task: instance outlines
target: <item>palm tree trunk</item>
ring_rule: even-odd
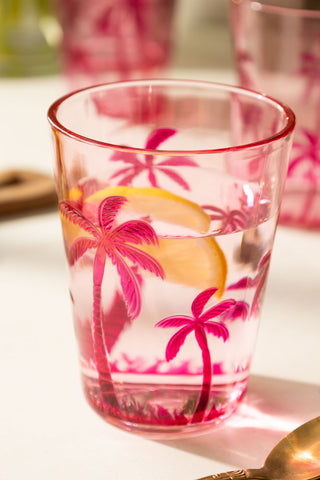
[[[106,257],[104,250],[98,248],[94,263],[94,276],[93,299],[93,311],[92,334],[95,362],[98,374],[99,382],[103,404],[105,405],[108,410],[117,410],[119,406],[116,398],[109,365],[104,337],[101,314],[101,289]]]
[[[200,328],[195,331],[195,335],[198,343],[202,351],[203,365],[203,381],[202,388],[196,409],[191,421],[191,423],[198,423],[203,421],[207,406],[208,406],[209,399],[211,387],[212,370],[211,361],[211,357],[205,332]]]

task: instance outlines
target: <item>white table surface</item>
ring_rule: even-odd
[[[320,414],[320,370],[319,363],[320,317],[320,233],[278,228],[248,393],[237,413],[210,433],[200,437],[182,440],[160,441],[150,440],[124,432],[103,422],[88,406],[82,394],[67,286],[67,276],[58,215],[54,212],[12,220],[0,221],[0,389],[0,480],[126,480],[191,480],[209,474],[242,467],[260,467],[272,446],[290,430],[307,420]],[[48,105],[65,91],[59,78],[44,79],[0,81],[0,168],[31,168],[51,173],[52,155],[46,113]],[[225,72],[192,73],[175,75],[229,81],[233,78]]]

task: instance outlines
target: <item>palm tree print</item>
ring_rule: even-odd
[[[301,53],[301,67],[298,73],[306,78],[306,82],[303,99],[308,100],[312,94],[313,91],[319,86],[320,74],[320,57],[316,55],[312,52],[306,52]],[[319,44],[320,36],[318,42]]]
[[[112,175],[111,179],[119,178],[118,185],[130,185],[135,178],[144,172],[147,173],[148,179],[150,183],[153,187],[159,187],[159,182],[156,175],[161,174],[166,176],[186,190],[190,190],[188,183],[184,180],[182,176],[173,170],[171,167],[180,166],[197,167],[196,162],[187,157],[180,156],[176,157],[170,157],[164,160],[159,161],[158,156],[142,153],[140,157],[135,153],[117,151],[109,159],[114,162],[121,161],[129,166],[122,168]],[[151,133],[146,142],[145,149],[150,150],[156,150],[160,144],[175,134],[176,130],[168,128],[160,128]]]
[[[175,315],[164,318],[156,324],[156,327],[167,328],[180,328],[169,341],[166,348],[166,360],[169,361],[175,358],[183,345],[187,336],[192,332],[194,332],[196,340],[202,352],[203,366],[203,381],[202,388],[196,408],[192,418],[191,423],[201,422],[204,418],[210,395],[212,376],[212,362],[206,334],[212,334],[218,338],[222,338],[225,343],[229,337],[229,332],[226,326],[222,323],[210,320],[219,316],[224,316],[230,309],[234,309],[237,302],[232,299],[225,300],[215,305],[204,312],[204,307],[212,296],[217,292],[217,288],[210,288],[201,292],[194,300],[191,306],[192,316],[182,315]]]
[[[116,69],[123,78],[127,76],[134,65],[143,63],[148,56],[148,44],[145,40],[148,35],[149,23],[149,18],[146,12],[146,0],[120,0],[113,2],[102,0],[94,2],[79,2],[75,0],[59,0],[57,10],[60,21],[64,27],[64,48],[67,52],[69,61],[69,69],[75,71],[79,70],[91,74],[96,78],[99,73]],[[92,44],[97,52],[109,37],[113,40],[113,45],[116,51],[114,55],[92,55]],[[81,20],[87,18],[85,33],[91,42],[76,42],[74,38],[76,32],[83,26]],[[133,50],[132,46],[134,41],[136,45]],[[136,52],[132,56],[132,50]],[[128,31],[132,32],[129,36]]]
[[[264,219],[268,218],[270,207],[270,202],[266,199],[261,198],[261,194],[255,193],[250,191],[250,196],[248,199],[248,192],[243,192],[242,196],[239,199],[239,209],[231,209],[228,205],[225,209],[212,205],[202,205],[202,207],[208,214],[212,222],[219,222],[218,228],[215,229],[215,233],[221,235],[233,233],[242,230],[246,230],[251,228],[256,224],[258,219],[261,221]]]
[[[60,214],[74,224],[79,226],[91,235],[89,236],[78,237],[71,245],[68,256],[70,265],[74,265],[88,250],[95,250],[93,265],[93,305],[92,334],[96,366],[99,376],[99,381],[103,397],[108,394],[113,393],[109,364],[106,351],[106,341],[102,322],[101,291],[107,257],[116,268],[120,277],[120,281],[129,316],[133,319],[139,314],[141,307],[141,300],[138,275],[135,266],[139,266],[144,269],[159,277],[164,278],[164,273],[160,264],[149,255],[138,249],[135,245],[144,243],[157,245],[158,240],[155,232],[151,226],[145,222],[140,220],[128,221],[118,225],[116,221],[117,215],[127,199],[121,196],[111,196],[104,199],[98,207],[98,225],[89,220],[69,201],[61,201],[59,205]],[[129,259],[133,266],[126,264]]]
[[[300,127],[300,136],[301,140],[293,142],[293,151],[295,155],[291,161],[288,170],[288,177],[292,177],[295,171],[302,163],[306,165],[307,168],[304,177],[308,179],[312,183],[317,183],[317,178],[319,178],[320,168],[320,139],[319,135],[312,133],[306,129]]]
[[[220,221],[220,226],[218,232],[219,234],[223,234],[232,233],[236,231],[244,229],[247,225],[248,217],[243,211],[235,209],[230,210],[229,207],[225,210],[215,206],[207,205],[203,205],[202,208],[208,212],[212,221]]]

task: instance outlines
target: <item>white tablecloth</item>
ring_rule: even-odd
[[[67,286],[67,276],[58,215],[54,212],[45,214],[0,222],[0,375],[1,380],[0,413],[0,480],[7,480],[107,480],[150,480],[190,480],[209,474],[242,467],[259,467],[270,449],[283,435],[303,422],[320,414],[320,379],[319,356],[320,326],[320,234],[278,227],[261,323],[247,396],[236,414],[209,434],[184,440],[153,441],[124,432],[103,422],[88,406],[82,394]],[[51,172],[52,157],[49,129],[46,119],[46,110],[51,102],[65,90],[59,78],[0,81],[0,169],[24,167]],[[230,81],[231,76],[223,72],[206,72],[205,78]],[[199,73],[175,75],[202,78]]]

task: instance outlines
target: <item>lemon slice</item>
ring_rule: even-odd
[[[139,245],[139,248],[149,254],[161,264],[165,274],[165,280],[171,282],[181,284],[202,290],[212,287],[218,288],[216,296],[221,297],[224,291],[227,274],[227,264],[224,253],[214,238],[206,237],[198,237],[196,238],[173,238],[175,239],[159,238],[159,246],[147,245]]]
[[[159,245],[139,244],[139,249],[149,254],[161,264],[165,274],[165,281],[196,288],[202,290],[212,287],[218,288],[216,296],[221,297],[224,290],[227,274],[227,263],[224,253],[214,238],[197,236],[190,237],[159,238]],[[123,186],[110,186],[96,192],[83,201],[90,210],[90,205],[94,205],[94,211],[105,197],[118,195],[126,197],[128,201],[123,207],[130,218],[139,216],[141,218],[147,217],[152,221],[161,221],[181,227],[186,227],[200,234],[206,234],[210,226],[210,216],[197,204],[163,189],[151,187],[145,188],[139,188]],[[88,235],[83,229],[70,223],[67,219],[62,218],[65,241],[69,244],[78,236]],[[77,189],[69,192],[69,197],[74,199],[78,197]]]
[[[76,201],[81,200],[83,195],[81,190],[79,188],[75,187],[74,187],[69,190],[68,199],[74,201]]]
[[[105,198],[109,196],[123,196],[128,199],[128,203],[123,207],[126,212],[133,212],[142,216],[148,217],[152,220],[162,221],[166,223],[182,226],[203,234],[207,233],[210,225],[210,216],[197,204],[184,198],[162,189],[153,187],[139,188],[124,186],[116,186],[112,187],[107,187],[98,191],[86,199],[86,202],[99,203]]]

